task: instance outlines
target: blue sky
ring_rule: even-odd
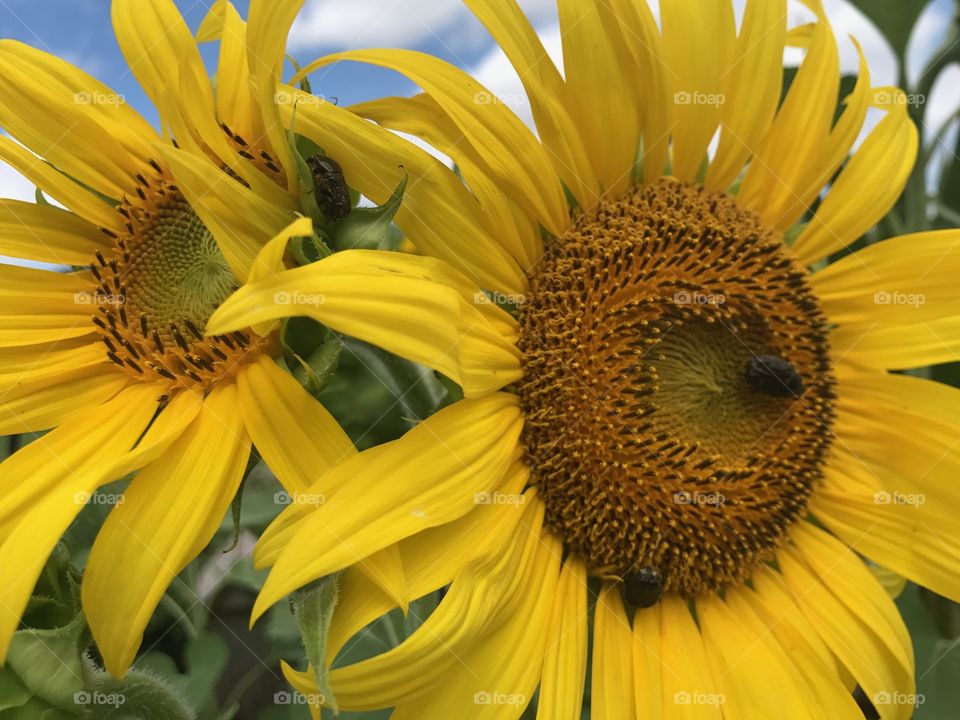
[[[410,47],[432,53],[471,71],[501,98],[522,96],[518,80],[485,31],[458,0],[308,0],[290,36],[290,53],[303,63],[328,52],[356,47]],[[126,66],[112,31],[109,0],[0,0],[0,36],[15,38],[65,58],[104,81],[155,124],[157,115]],[[321,71],[313,79],[313,91],[346,104],[384,95],[414,93],[414,86],[394,73],[353,63],[344,63]],[[852,32],[862,42],[870,62],[875,85],[893,83],[897,74],[892,53],[876,29],[844,0],[825,0],[839,40],[846,69],[856,68],[856,57],[847,35]],[[911,61],[915,71],[941,40],[952,0],[934,0],[914,34]],[[519,0],[551,52],[558,57],[560,44],[554,0]],[[935,125],[957,107],[956,87],[960,82],[958,68],[932,100]],[[214,0],[176,0],[189,25],[195,31]],[[0,196],[24,197],[32,192],[6,169],[0,167]],[[214,67],[216,48],[212,45],[204,49],[210,68]],[[245,17],[250,0],[236,0],[235,5]],[[515,109],[527,120],[530,112],[521,99]],[[793,7],[793,23],[805,21],[802,10]],[[734,0],[740,11],[744,0]]]

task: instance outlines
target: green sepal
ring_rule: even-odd
[[[318,395],[328,384],[337,370],[343,345],[342,341],[338,335],[310,318],[302,317],[292,317],[282,323],[280,337],[284,352],[284,359],[292,375],[314,396]]]
[[[171,685],[161,678],[145,671],[130,671],[123,680],[118,680],[105,673],[97,673],[90,682],[88,687],[78,693],[77,700],[85,709],[81,717],[85,720],[128,720],[133,717],[139,720],[195,720],[195,714],[181,698]]]
[[[402,203],[408,178],[405,173],[390,198],[382,205],[371,208],[356,208],[345,218],[336,225],[333,231],[333,245],[336,250],[357,249],[384,249],[396,241],[396,231],[393,225],[393,220]]]
[[[71,622],[62,627],[49,629],[28,628],[14,633],[6,659],[6,666],[34,696],[63,710],[76,712],[75,694],[83,690],[84,679],[90,672],[84,652],[88,643],[85,618],[78,612]]]
[[[328,633],[339,596],[339,574],[333,574],[320,579],[306,587],[293,593],[290,600],[294,615],[297,621],[307,658],[312,667],[316,685],[322,704],[330,708],[335,716],[339,716],[339,709],[329,681],[326,662]]]
[[[304,92],[312,95],[312,90],[311,85],[307,76],[305,76],[300,80],[299,85],[300,89]],[[302,71],[302,67],[291,55],[287,54],[286,57],[295,70],[297,75]]]

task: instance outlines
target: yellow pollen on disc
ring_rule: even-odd
[[[264,341],[252,333],[240,332],[207,339],[202,332],[211,313],[239,286],[214,239],[190,205],[159,164],[154,162],[152,176],[139,175],[136,197],[125,198],[116,209],[124,216],[127,231],[120,235],[106,233],[115,239],[113,254],[97,253],[89,268],[100,284],[93,298],[95,324],[108,359],[139,380],[153,382],[164,388],[164,399],[182,388],[206,390],[218,381],[233,376],[248,356],[260,349]]]
[[[758,563],[770,558],[791,524],[804,514],[830,444],[835,393],[828,355],[827,323],[801,269],[793,260],[781,239],[728,196],[664,180],[582,215],[568,233],[550,243],[530,278],[530,293],[519,314],[525,376],[517,387],[525,417],[523,436],[534,483],[546,505],[546,523],[598,574],[629,578],[644,569],[659,571],[665,591],[691,596],[744,580]],[[794,392],[749,381],[747,365],[773,356],[797,374]]]

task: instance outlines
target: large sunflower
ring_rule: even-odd
[[[331,671],[332,688],[343,708],[396,707],[394,718],[518,717],[539,686],[539,718],[578,718],[589,666],[593,717],[862,717],[851,690],[858,684],[884,718],[910,715],[915,687],[912,643],[894,604],[863,560],[864,556],[946,596],[960,599],[955,443],[960,434],[959,391],[892,371],[956,359],[958,348],[958,230],[889,239],[825,264],[875,225],[894,204],[913,166],[918,140],[899,90],[872,87],[866,65],[838,114],[839,67],[836,41],[820,0],[805,0],[816,21],[787,31],[786,0],[749,0],[739,32],[728,0],[662,1],[662,31],[642,0],[559,1],[564,66],[562,77],[513,0],[468,0],[523,79],[540,140],[469,75],[432,57],[397,49],[331,55],[310,67],[350,59],[398,69],[425,92],[344,109],[314,103],[302,116],[312,138],[342,159],[350,183],[376,200],[386,196],[403,171],[411,178],[398,222],[426,258],[356,250],[243,287],[214,314],[207,329],[223,333],[292,312],[270,301],[277,292],[327,301],[293,310],[430,367],[460,383],[466,398],[438,412],[396,442],[349,459],[320,481],[344,483],[321,509],[288,509],[260,541],[257,561],[272,565],[255,616],[292,590],[393,544],[401,550],[411,599],[450,584],[441,604],[409,639],[383,655]],[[353,570],[346,571],[328,661],[352,635],[396,604]],[[784,45],[804,48],[805,58],[781,103]],[[456,173],[388,131],[412,132],[453,159]],[[871,104],[885,116],[848,160]],[[310,692],[309,676],[289,673],[299,688]]]
[[[305,488],[314,471],[352,451],[352,446],[326,410],[272,361],[280,349],[274,333],[258,334],[246,329],[205,339],[205,322],[214,308],[266,261],[256,256],[269,239],[312,234],[311,221],[297,217],[296,175],[274,97],[283,60],[286,34],[301,2],[252,2],[248,27],[228,2],[217,2],[200,31],[200,40],[221,39],[216,98],[193,36],[171,0],[116,0],[112,5],[116,34],[130,67],[160,112],[164,139],[106,86],[62,60],[13,41],[0,42],[0,125],[20,142],[0,137],[0,157],[69,209],[7,200],[0,202],[0,254],[75,268],[69,272],[0,265],[0,434],[22,434],[54,428],[0,464],[0,658],[4,655],[48,554],[97,487],[139,470],[97,537],[87,564],[82,593],[89,624],[110,672],[123,675],[135,656],[144,628],[168,584],[214,535],[241,482],[253,444],[293,493]]]

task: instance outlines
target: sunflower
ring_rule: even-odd
[[[214,308],[266,261],[256,256],[271,237],[311,236],[311,221],[297,217],[298,197],[289,190],[296,177],[274,99],[286,35],[300,2],[252,2],[248,27],[228,2],[216,3],[200,31],[200,40],[221,39],[216,98],[194,38],[171,0],[115,0],[112,10],[117,39],[132,71],[157,107],[166,133],[163,138],[113,91],[60,59],[13,41],[0,42],[0,125],[21,142],[0,137],[0,157],[67,208],[5,200],[0,203],[0,253],[35,262],[33,267],[0,266],[0,435],[50,430],[0,464],[0,656],[4,656],[49,553],[98,487],[138,471],[99,532],[87,565],[81,593],[88,621],[110,672],[122,676],[133,660],[149,618],[170,582],[211,540],[241,483],[253,443],[292,493],[304,490],[314,471],[353,451],[351,444],[327,411],[272,359],[281,351],[275,334],[243,329],[211,339],[204,336],[205,323]],[[37,262],[72,267],[68,273],[37,268]]]
[[[424,257],[354,250],[246,285],[213,314],[207,331],[223,332],[292,314],[306,315],[438,371],[463,387],[464,399],[438,411],[396,442],[347,459],[319,481],[343,483],[321,509],[291,508],[261,537],[255,560],[273,566],[255,608],[255,618],[290,591],[389,546],[400,549],[411,599],[447,587],[441,603],[410,637],[386,653],[330,671],[329,679],[341,709],[395,708],[393,718],[518,717],[536,693],[540,718],[579,718],[588,671],[593,717],[863,717],[852,692],[858,685],[884,718],[910,715],[915,691],[913,647],[897,609],[864,558],[948,597],[960,599],[960,525],[955,517],[959,391],[897,371],[957,358],[957,230],[903,236],[844,253],[893,207],[913,167],[919,141],[899,89],[873,87],[863,56],[855,89],[841,99],[837,43],[820,0],[804,0],[814,21],[788,30],[785,0],[749,0],[739,29],[728,0],[663,2],[660,26],[643,1],[559,1],[564,67],[562,76],[514,0],[467,0],[516,68],[528,96],[538,135],[469,75],[433,57],[402,50],[353,51],[325,57],[303,71],[346,59],[392,68],[422,87],[422,95],[369,102],[348,110],[318,103],[303,111],[304,133],[340,157],[350,183],[375,200],[385,197],[402,172],[410,178],[399,223]],[[327,656],[330,665],[355,633],[396,605],[361,575],[347,568]],[[782,60],[785,46],[802,48],[805,57],[784,95]],[[390,131],[411,133],[450,157],[454,171]],[[277,292],[327,297],[323,306],[272,304]],[[850,155],[871,106],[883,119]],[[285,669],[299,690],[316,693],[309,676]]]

